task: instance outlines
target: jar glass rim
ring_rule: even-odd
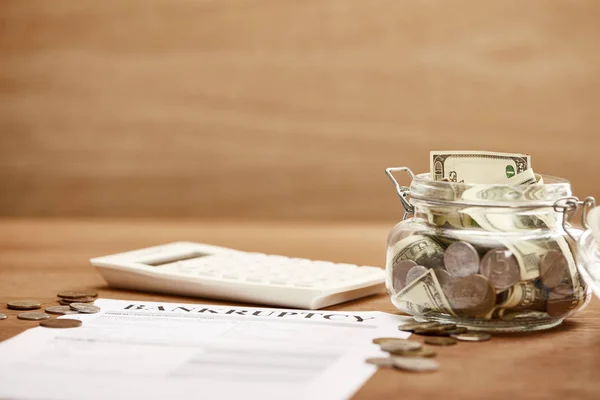
[[[543,184],[525,185],[491,184],[475,184],[438,181],[432,180],[430,173],[423,173],[415,175],[410,185],[410,202],[416,205],[429,202],[434,203],[441,203],[449,205],[513,207],[552,207],[556,201],[572,196],[571,183],[566,179],[549,175],[536,175],[543,179]]]

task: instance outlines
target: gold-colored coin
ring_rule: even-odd
[[[17,315],[17,318],[23,320],[27,320],[38,321],[51,318],[49,317],[51,316],[43,312],[39,312],[33,311],[35,312],[29,312],[21,313]]]
[[[398,329],[402,331],[412,332],[416,329],[421,329],[433,327],[441,325],[439,322],[410,322],[412,323],[403,324],[398,326]]]
[[[402,338],[388,337],[381,337],[379,338],[374,338],[372,341],[372,343],[377,344],[379,344],[383,342],[399,340],[406,340]]]
[[[7,307],[10,309],[19,310],[33,310],[41,308],[41,303],[36,301],[30,300],[14,300],[16,301],[11,301],[7,303]]]
[[[76,298],[93,297],[93,298],[97,297],[97,292],[93,291],[62,291],[57,294],[58,297],[65,298]]]
[[[78,303],[92,303],[97,299],[94,297],[84,297],[80,298],[60,298],[59,303],[63,305],[66,305],[77,302]]]
[[[453,338],[447,337],[439,337],[433,336],[435,337],[428,337],[424,340],[425,344],[441,346],[445,346],[454,345],[457,343],[457,340]]]
[[[42,321],[39,325],[48,328],[72,328],[81,326],[82,322],[80,320],[61,318],[59,319],[53,319]]]
[[[441,336],[445,335],[449,331],[454,330],[458,327],[454,324],[444,324],[436,326],[416,329],[413,332],[420,335],[428,335]]]

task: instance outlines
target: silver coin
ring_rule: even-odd
[[[394,367],[394,363],[391,357],[372,357],[372,358],[368,358],[365,360],[367,363],[375,365],[379,367]]]
[[[521,278],[519,265],[517,260],[510,250],[498,248],[488,251],[483,258],[480,266],[482,275],[486,277],[499,292],[507,289],[517,283]]]
[[[406,283],[407,285],[414,281],[423,275],[428,272],[428,269],[422,266],[418,265],[413,267],[408,271],[406,278]]]
[[[51,316],[43,312],[24,312],[26,313],[21,313],[17,315],[17,319],[28,320],[39,321],[47,319],[51,318],[49,317]]]
[[[3,313],[0,313],[0,320],[4,320],[8,318],[9,317],[5,314]]]
[[[72,310],[77,311],[81,313],[91,314],[99,312],[101,310],[100,307],[93,305],[85,303],[71,303],[69,306]]]
[[[68,306],[64,305],[66,306],[55,306],[47,307],[45,310],[47,313],[61,315],[78,314],[78,312],[73,310]]]
[[[453,280],[454,278],[453,276],[444,269],[440,268],[434,268],[433,270],[439,283],[442,287],[447,283]]]
[[[464,333],[451,335],[452,338],[463,341],[470,341],[477,342],[486,341],[490,340],[492,336],[488,333],[482,332],[468,332]]]
[[[394,340],[388,340],[379,343],[381,351],[392,352],[396,352],[418,350],[423,346],[420,342],[412,341],[404,339],[396,339]]]
[[[569,266],[567,259],[562,252],[555,250],[550,250],[540,258],[540,277],[545,287],[552,289],[560,285],[568,274]]]
[[[417,266],[416,262],[409,260],[399,260],[394,262],[392,267],[393,281],[393,286],[394,290],[399,291],[406,286],[406,280],[408,272],[414,267]]]
[[[395,368],[407,371],[416,372],[430,372],[439,370],[440,366],[439,362],[430,358],[423,358],[403,357],[395,356],[390,358],[394,359],[393,360]]]
[[[480,263],[479,255],[477,251],[470,243],[460,241],[452,244],[445,250],[444,257],[444,264],[447,271],[454,277],[463,277],[479,273]]]

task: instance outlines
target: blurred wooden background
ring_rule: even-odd
[[[392,186],[384,174],[384,167],[406,165],[421,173],[428,169],[428,151],[434,149],[481,149],[531,153],[535,171],[571,178],[577,196],[600,195],[598,184],[600,134],[600,3],[596,0],[565,1],[447,0],[332,1],[320,0],[138,1],[16,0],[0,4],[0,216],[165,216],[245,219],[350,220],[395,220],[402,214]]]

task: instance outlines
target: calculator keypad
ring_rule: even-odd
[[[381,275],[381,269],[374,267],[361,267],[351,264],[336,263],[256,253],[229,253],[191,259],[177,262],[169,265],[171,272],[186,276],[234,282],[246,282],[252,284],[257,284],[281,286],[288,286],[300,288],[317,289],[348,284],[355,280],[363,280],[372,275],[375,279]]]

